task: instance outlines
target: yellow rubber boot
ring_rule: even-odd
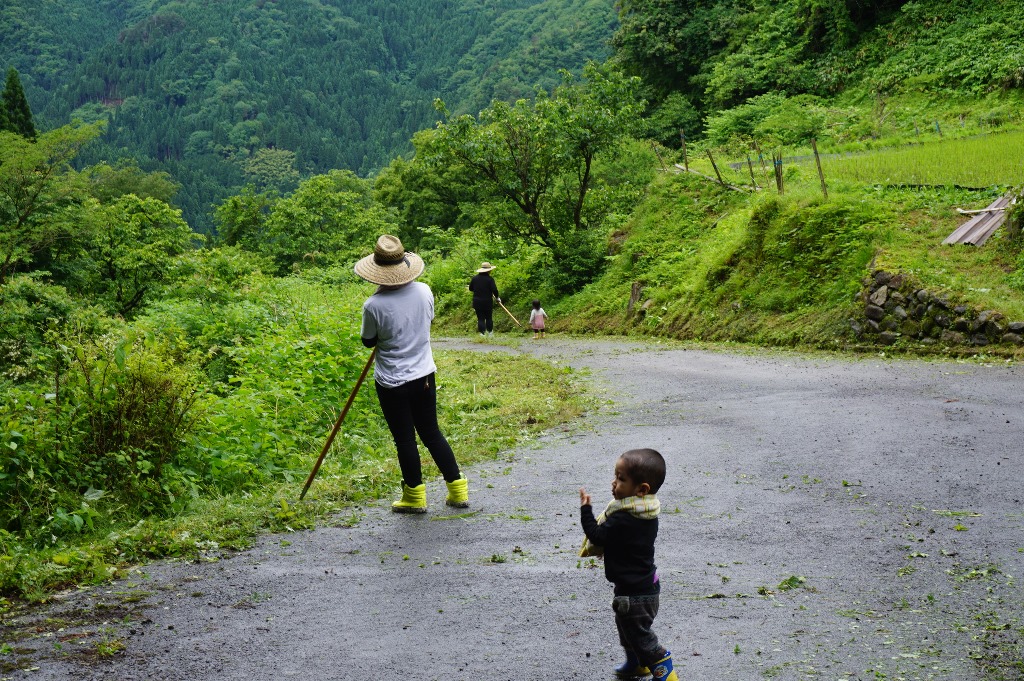
[[[463,475],[460,479],[450,482],[446,482],[448,492],[445,503],[450,506],[461,508],[469,507],[468,485],[468,481]]]
[[[403,494],[400,500],[393,502],[392,507],[393,512],[402,513],[427,513],[426,491],[425,484],[421,484],[415,487],[409,487],[403,483]]]

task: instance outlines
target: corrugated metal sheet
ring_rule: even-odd
[[[1012,195],[1008,194],[996,200],[982,211],[960,226],[942,242],[947,245],[956,244],[968,244],[978,246],[983,245],[997,228],[1005,222],[1011,202]]]

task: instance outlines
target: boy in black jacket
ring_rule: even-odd
[[[652,674],[656,681],[678,681],[670,652],[660,645],[651,627],[659,609],[660,584],[654,561],[654,543],[657,535],[660,504],[655,495],[664,481],[666,466],[660,453],[652,449],[633,449],[622,454],[616,462],[612,484],[613,499],[603,513],[595,519],[590,496],[584,488],[580,488],[581,522],[586,537],[580,556],[604,555],[606,578],[614,584],[613,610],[621,644],[626,652],[626,661],[614,670],[619,678],[632,678]]]

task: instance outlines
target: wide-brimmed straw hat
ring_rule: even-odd
[[[395,286],[408,283],[416,279],[424,270],[424,262],[417,254],[405,251],[399,238],[385,233],[378,238],[373,253],[359,260],[354,266],[355,273],[362,278],[374,284]]]
[[[485,261],[480,264],[482,265],[475,271],[478,273],[486,273],[492,271],[497,267],[486,261]]]

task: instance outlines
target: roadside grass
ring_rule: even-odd
[[[135,565],[163,557],[213,561],[249,546],[260,533],[297,531],[325,524],[349,524],[360,518],[360,504],[391,496],[400,485],[400,473],[387,427],[372,401],[373,410],[360,434],[349,436],[343,428],[303,503],[297,500],[307,474],[320,451],[307,452],[308,467],[247,492],[194,500],[182,514],[169,519],[147,518],[126,526],[108,526],[53,549],[36,549],[19,543],[12,535],[1,537],[0,577],[9,585],[0,601],[0,616],[12,608],[17,600],[44,601],[57,590],[109,581]],[[442,351],[435,354],[439,370],[439,420],[463,467],[499,457],[517,444],[583,413],[589,404],[580,384],[569,369],[557,369],[544,362],[520,356],[492,353],[484,357],[471,352]],[[427,479],[438,474],[424,449],[424,472]],[[372,383],[360,393],[360,401],[370,401]]]

